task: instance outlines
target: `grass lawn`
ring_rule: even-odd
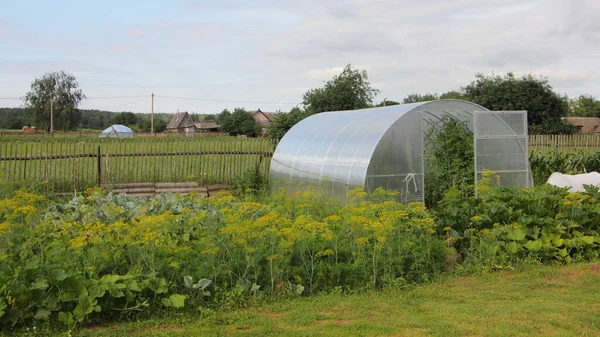
[[[356,295],[328,295],[284,301],[236,311],[215,313],[204,318],[185,316],[83,328],[78,334],[86,336],[313,336],[600,336],[600,263],[574,265],[563,267],[536,267],[524,272],[509,272],[482,276],[453,278],[446,281],[417,287],[411,290],[396,290]]]

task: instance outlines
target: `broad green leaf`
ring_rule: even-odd
[[[49,287],[49,285],[46,279],[39,277],[30,285],[31,290],[32,289],[45,289]]]
[[[198,287],[196,288],[199,288],[203,290],[207,288],[212,282],[210,279],[203,278],[198,281],[195,286],[197,285]]]
[[[193,287],[194,286],[195,288],[195,285],[193,285],[193,278],[190,276],[185,276],[183,277],[184,281],[184,286],[189,289]]]
[[[167,283],[165,279],[163,278],[152,278],[154,279],[150,279],[148,283],[148,287],[153,291],[158,294],[162,293],[166,293],[168,290]]]
[[[594,236],[583,236],[580,238],[585,244],[589,245],[592,245],[594,242]]]
[[[525,239],[526,233],[526,231],[522,228],[518,227],[520,228],[510,228],[507,232],[507,237],[509,240],[520,241],[524,239]]]
[[[89,296],[93,298],[98,298],[104,296],[105,292],[105,291],[101,286],[97,285],[94,285],[89,288],[88,289]]]
[[[567,252],[566,248],[564,248],[559,250],[558,250],[557,254],[561,257],[563,257],[563,258],[567,256],[568,256],[568,252]]]
[[[542,247],[542,242],[539,240],[533,240],[535,241],[529,240],[524,246],[525,248],[531,251],[537,251],[541,249]]]
[[[79,321],[83,321],[84,318],[93,311],[94,307],[95,306],[97,301],[88,296],[80,296],[79,300],[77,305],[73,311],[73,315],[76,320]]]
[[[66,279],[68,276],[64,270],[62,269],[56,269],[52,271],[52,275],[54,279],[58,281],[62,281]]]
[[[38,308],[34,316],[35,319],[47,319],[51,315],[51,311],[46,308]]]
[[[7,305],[4,299],[2,298],[0,298],[0,318],[4,315],[5,311],[5,310],[7,307]]]
[[[180,308],[184,307],[185,303],[185,299],[188,297],[185,295],[177,294],[173,294],[168,298],[171,300],[173,308]]]
[[[303,287],[305,286],[299,285],[295,285],[294,289],[294,293],[298,295],[301,295],[303,292],[305,288]]]
[[[131,291],[138,291],[136,292],[142,291],[142,289],[139,284],[136,280],[129,280],[127,283],[127,289]]]
[[[73,314],[70,312],[65,312],[61,311],[60,313],[59,311],[58,317],[59,321],[65,324],[66,325],[71,325],[74,323]]]
[[[557,247],[559,247],[563,245],[564,240],[562,239],[556,239],[552,240],[552,243]]]
[[[519,245],[516,242],[512,241],[514,242],[508,242],[510,243],[506,244],[506,251],[511,254],[513,254],[517,253],[519,249]]]

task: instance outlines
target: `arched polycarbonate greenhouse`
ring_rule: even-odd
[[[424,179],[424,133],[443,117],[448,116],[464,122],[473,133],[474,140],[475,176],[477,181],[485,170],[495,171],[499,176],[499,183],[504,186],[528,187],[533,185],[529,167],[527,143],[528,137],[526,111],[512,111],[492,112],[481,106],[462,100],[439,100],[433,101],[357,110],[319,113],[306,118],[289,130],[279,143],[273,155],[270,170],[270,181],[273,190],[285,189],[290,194],[307,187],[319,189],[345,202],[349,191],[362,186],[366,192],[371,192],[377,188],[400,191],[402,202],[423,201],[427,183]]]

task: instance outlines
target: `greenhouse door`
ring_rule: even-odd
[[[501,111],[497,112],[487,111],[476,111],[473,116],[474,151],[475,155],[475,189],[477,194],[478,181],[482,179],[484,172],[490,171],[494,172],[493,178],[497,184],[503,186],[529,188],[529,182],[528,140],[527,117],[527,111]],[[497,120],[503,121],[500,125]]]

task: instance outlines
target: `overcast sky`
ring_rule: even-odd
[[[337,0],[255,0],[196,1],[164,0],[51,0],[0,0],[0,98],[23,97],[33,79],[49,71],[64,70],[74,74],[87,97],[146,96],[135,98],[87,99],[81,107],[119,111],[150,112],[151,92],[157,95],[241,102],[215,102],[156,97],[155,111],[165,112],[186,111],[201,113],[214,113],[237,106],[266,111],[287,110],[301,102],[304,91],[320,86],[348,63],[367,70],[373,86],[382,91],[377,99],[399,100],[411,93],[441,92],[456,89],[469,83],[476,73],[529,73],[546,75],[557,92],[574,96],[585,93],[600,96],[600,0]],[[0,106],[20,106],[22,101],[1,99]]]

